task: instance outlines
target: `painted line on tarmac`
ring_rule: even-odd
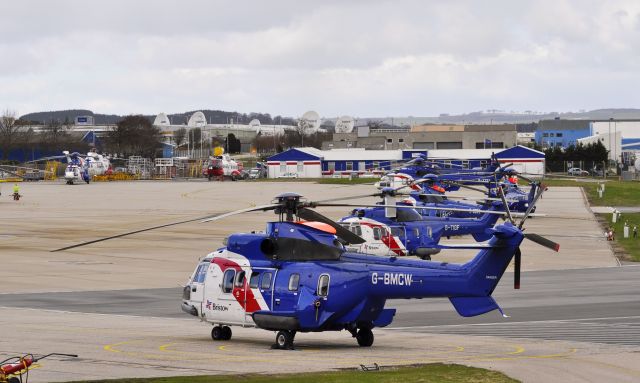
[[[394,327],[379,329],[385,331],[388,330],[402,330],[421,329],[451,327],[483,326],[506,325],[538,324],[545,323],[561,323],[585,321],[600,321],[605,320],[628,319],[638,319],[640,316],[624,316],[620,317],[607,317],[585,318],[572,319],[554,320],[525,321],[509,322],[499,322],[483,323],[465,324],[443,325],[426,325],[416,326]]]

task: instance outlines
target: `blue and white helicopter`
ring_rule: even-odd
[[[511,260],[515,257],[515,288],[519,288],[521,253],[519,247],[525,237],[557,251],[559,245],[536,234],[523,234],[522,227],[527,215],[517,226],[513,220],[490,230],[492,237],[488,244],[466,246],[481,249],[474,259],[464,264],[450,264],[348,252],[344,245],[363,243],[363,239],[335,222],[311,209],[320,206],[336,206],[332,203],[304,201],[299,194],[285,193],[278,196],[272,203],[205,218],[203,222],[214,221],[232,215],[254,211],[274,210],[280,219],[268,223],[264,233],[234,233],[225,240],[225,246],[209,254],[200,261],[183,292],[181,309],[200,320],[214,324],[210,334],[214,340],[230,340],[232,333],[230,326],[253,327],[276,332],[275,348],[290,349],[297,333],[347,330],[361,347],[370,347],[374,341],[373,328],[389,326],[397,310],[385,307],[387,299],[447,297],[460,315],[467,317],[483,314],[500,308],[491,295]],[[56,251],[63,250],[135,233],[131,232],[67,247]],[[168,226],[162,225],[137,232]]]

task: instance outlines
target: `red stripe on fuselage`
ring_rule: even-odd
[[[236,287],[234,282],[232,294],[245,311],[247,313],[252,313],[261,309],[251,289],[248,285],[250,279],[250,275],[245,275],[244,287]],[[215,258],[211,261],[221,268],[223,274],[227,269],[231,268],[235,269],[237,273],[242,270],[241,266],[231,260],[219,258]],[[245,299],[245,289],[246,291],[246,302]]]

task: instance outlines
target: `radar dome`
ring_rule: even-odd
[[[254,119],[249,122],[249,126],[254,127],[259,127],[261,124],[259,120],[258,119]]]
[[[304,123],[306,126],[305,132],[315,132],[320,127],[321,121],[320,117],[318,113],[314,111],[309,111],[305,113],[302,116],[299,121],[299,126]]]
[[[337,133],[350,133],[353,131],[355,123],[354,118],[350,116],[343,116],[339,118],[336,120],[335,131]]]
[[[188,122],[188,126],[191,127],[201,127],[206,125],[206,118],[203,112],[199,111],[197,112],[196,112],[189,118]]]
[[[170,121],[168,117],[165,113],[161,113],[157,115],[153,123],[153,125],[158,126],[165,126],[170,125]]]

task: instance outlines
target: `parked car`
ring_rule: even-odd
[[[571,168],[568,170],[568,174],[574,176],[589,176],[590,174],[589,172],[580,168]]]
[[[266,173],[266,169],[262,168],[253,168],[249,170],[248,175],[249,179],[253,179],[266,178],[267,174]]]

